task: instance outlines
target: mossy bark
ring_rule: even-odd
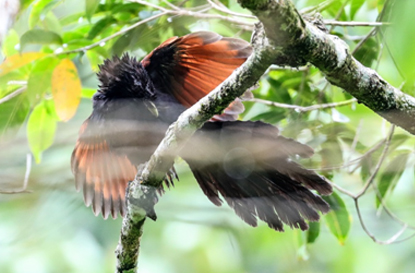
[[[264,25],[266,34],[271,44],[275,45],[275,50],[280,53],[274,63],[280,65],[298,66],[311,63],[322,71],[330,83],[342,88],[357,99],[359,103],[362,103],[390,122],[401,127],[410,133],[415,135],[415,99],[390,85],[373,70],[364,66],[351,55],[347,44],[338,37],[328,34],[311,23],[304,20],[296,10],[292,2],[288,0],[268,0],[265,6],[263,1],[239,0],[240,4],[249,8],[260,20]]]

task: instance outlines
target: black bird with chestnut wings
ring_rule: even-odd
[[[141,61],[127,55],[107,60],[100,67],[98,76],[100,83],[99,88],[93,99],[93,112],[80,128],[80,135],[72,155],[71,163],[77,190],[83,189],[85,205],[92,206],[95,215],[101,213],[105,219],[111,214],[113,218],[126,213],[125,191],[129,181],[133,180],[137,172],[137,166],[146,162],[162,139],[168,127],[185,110],[207,94],[223,81],[250,56],[252,50],[249,43],[239,39],[223,37],[215,33],[202,31],[180,37],[173,37],[164,42]],[[325,213],[329,211],[329,206],[316,192],[325,196],[332,192],[332,188],[325,178],[293,161],[293,156],[310,157],[314,151],[308,146],[279,135],[277,127],[262,122],[238,121],[237,116],[245,109],[238,98],[220,115],[214,117],[195,133],[178,153],[188,164],[205,195],[218,207],[222,204],[221,196],[241,219],[255,227],[259,218],[275,230],[283,231],[283,222],[291,227],[306,230],[308,226],[305,220],[319,221],[319,212]],[[170,173],[165,176],[169,187],[172,180]]]

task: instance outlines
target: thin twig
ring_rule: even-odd
[[[352,53],[352,55],[356,53],[359,48],[372,36],[376,33],[376,28],[372,28],[372,30],[361,40],[360,41],[353,50]]]
[[[344,2],[336,14],[333,21],[337,21],[340,17],[344,9],[350,0],[345,0]],[[330,30],[329,28],[329,32],[330,34],[333,30],[335,26],[336,25],[331,25]]]
[[[390,23],[386,22],[367,22],[347,21],[343,21],[329,20],[325,20],[323,21],[325,25],[336,26],[355,27],[377,27],[382,26],[391,25]]]
[[[31,170],[32,162],[32,158],[31,154],[27,154],[26,159],[26,170],[23,182],[23,185],[21,189],[7,190],[0,190],[0,193],[3,194],[8,194],[27,193],[31,193],[32,191],[25,190],[27,189],[27,188]]]
[[[19,88],[11,93],[0,99],[0,104],[4,103],[8,101],[17,96],[25,91],[27,87],[25,86],[23,86]]]
[[[169,14],[169,12],[164,12],[157,14],[140,21],[132,25],[113,34],[107,37],[102,39],[99,41],[87,46],[72,50],[68,51],[64,51],[59,53],[56,53],[56,55],[69,54],[81,52],[84,52],[95,47],[100,46],[110,40],[124,34],[133,29],[143,24],[151,21],[165,15]]]
[[[322,168],[315,168],[309,170],[320,171],[324,171],[341,169],[349,167],[358,163],[362,160],[376,151],[386,142],[386,138],[379,142],[371,148],[361,156],[351,160],[348,162],[339,166],[326,167]],[[360,167],[360,165],[358,165],[349,173],[353,173],[356,169]],[[353,196],[350,197],[354,197],[354,194]]]
[[[8,81],[7,84],[8,85],[21,85],[19,86],[27,85],[27,81],[11,80],[12,81]]]
[[[233,16],[248,18],[253,19],[257,19],[257,17],[252,15],[244,14],[239,13],[235,12],[232,11],[223,6],[220,6],[212,1],[213,0],[207,0],[208,3],[215,9],[221,12],[226,13]]]
[[[180,16],[188,16],[205,19],[219,19],[227,21],[238,24],[243,25],[253,26],[254,23],[239,20],[234,18],[221,15],[217,14],[214,14],[202,13],[211,9],[211,7],[209,4],[207,8],[199,10],[197,12],[184,9],[174,10],[165,9],[165,8],[152,4],[148,3],[147,1],[137,0],[130,0],[130,2],[134,2],[154,8],[155,8],[163,12],[165,12],[171,15]]]
[[[90,45],[82,47],[77,49],[55,53],[57,55],[77,53],[86,51],[96,47],[101,46],[110,40],[122,35],[135,28],[143,24],[151,21],[158,18],[166,15],[181,16],[187,16],[204,19],[218,19],[227,21],[238,25],[247,26],[253,26],[253,23],[242,21],[231,17],[223,16],[218,14],[214,14],[202,13],[210,9],[210,6],[206,9],[195,12],[193,11],[181,9],[175,9],[170,10],[163,7],[139,0],[133,0],[130,2],[134,2],[145,5],[152,8],[158,9],[162,12],[147,18],[136,23],[109,36],[102,39]]]
[[[330,184],[340,192],[342,192],[342,193],[347,195],[351,197],[354,197],[354,194],[348,190],[334,183],[329,181]]]
[[[375,243],[383,245],[389,245],[389,244],[402,242],[411,238],[415,236],[415,233],[401,240],[397,240],[403,233],[407,228],[409,226],[405,225],[398,231],[398,232],[389,239],[385,241],[378,240],[368,229],[365,224],[362,216],[361,213],[359,205],[358,198],[354,199],[356,210],[358,215],[359,221],[362,227],[362,228],[365,232]]]
[[[303,107],[305,106],[294,105],[275,102],[256,98],[254,98],[249,101],[260,103],[271,106],[279,107],[280,108],[293,109],[297,112],[306,112],[320,109],[333,108],[342,106],[349,105],[357,101],[356,99],[352,99],[340,102],[336,102],[324,104],[320,104],[309,106]]]
[[[402,220],[396,215],[387,207],[384,199],[381,195],[377,186],[373,183],[372,182],[372,186],[374,190],[376,195],[380,202],[382,206],[384,211],[394,220],[402,225],[406,225],[407,227],[411,229],[415,229],[415,226],[409,224]]]
[[[358,194],[356,194],[354,198],[357,199],[359,198],[366,193],[367,190],[372,183],[378,172],[385,159],[389,148],[390,142],[394,133],[395,125],[392,125],[389,133],[383,150],[380,158],[375,168],[375,169],[362,189]]]

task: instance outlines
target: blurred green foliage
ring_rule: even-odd
[[[173,10],[177,7],[194,13],[189,16],[166,14],[150,5],[118,0],[24,0],[17,20],[3,43],[1,54],[5,60],[0,69],[0,191],[20,189],[27,171],[26,154],[32,153],[37,163],[32,163],[28,189],[32,193],[0,194],[0,272],[113,272],[115,265],[114,250],[118,240],[121,219],[103,221],[84,207],[81,194],[75,192],[69,161],[79,127],[91,111],[91,98],[97,88],[96,71],[104,59],[127,52],[141,58],[166,39],[199,30],[211,30],[223,35],[250,40],[252,19],[234,17],[249,24],[243,26],[223,19],[199,17],[197,13],[232,16],[214,9],[205,0],[148,1],[165,9]],[[373,243],[360,227],[353,200],[340,192],[326,198],[333,208],[319,223],[311,223],[308,232],[288,230],[284,233],[278,233],[261,224],[258,228],[251,228],[238,219],[228,207],[216,208],[205,198],[185,165],[178,160],[179,181],[175,189],[165,194],[157,206],[158,222],[146,222],[140,254],[140,272],[410,272],[415,265],[413,241],[381,247]],[[307,111],[271,106],[255,102],[245,102],[246,110],[242,119],[261,120],[277,125],[285,136],[294,138],[313,147],[317,154],[302,163],[319,171],[338,185],[352,192],[358,192],[376,169],[391,126],[369,109],[355,102],[336,108],[330,107]],[[414,51],[411,43],[413,28],[411,13],[412,1],[372,0],[296,0],[298,10],[317,6],[324,18],[345,21],[392,22],[391,26],[383,26],[363,44],[358,44],[371,30],[367,27],[333,27],[330,31],[346,41],[360,62],[375,69],[388,81],[398,87],[405,81],[404,90],[414,96]],[[414,139],[397,127],[378,174],[374,179],[379,194],[371,188],[361,199],[361,211],[367,227],[381,240],[386,240],[400,229],[400,223],[387,216],[380,200],[409,225],[414,225]],[[292,105],[307,106],[341,102],[351,99],[350,95],[327,83],[323,76],[315,67],[309,66],[297,69],[272,67],[259,83],[254,93],[256,98]],[[223,6],[235,12],[250,14],[234,1],[221,1]],[[126,31],[131,26],[152,17],[155,18]]]

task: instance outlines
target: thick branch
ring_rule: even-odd
[[[239,0],[242,6],[247,8],[260,19],[264,25],[267,36],[277,49],[284,53],[275,61],[279,65],[299,66],[310,62],[323,72],[329,82],[342,88],[357,99],[359,103],[362,103],[392,123],[401,127],[411,133],[415,135],[415,99],[392,86],[383,79],[372,69],[365,67],[350,54],[347,44],[337,37],[329,34],[303,19],[290,0],[268,1]]]

